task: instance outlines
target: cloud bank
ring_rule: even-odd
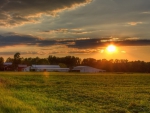
[[[150,40],[146,39],[130,38],[119,39],[119,38],[114,39],[112,38],[97,38],[93,39],[89,38],[85,38],[69,39],[46,39],[33,36],[29,35],[23,35],[12,33],[7,33],[9,34],[1,35],[0,36],[0,47],[13,46],[24,45],[28,46],[45,47],[53,46],[58,45],[64,45],[70,48],[87,49],[93,49],[101,47],[105,47],[109,44],[114,44],[118,46],[150,46]]]
[[[0,0],[0,26],[11,26],[20,25],[26,23],[37,22],[39,18],[40,17],[44,14],[47,15],[51,15],[53,16],[57,14],[57,13],[62,11],[66,9],[70,9],[75,8],[77,7],[91,2],[91,0],[64,0],[66,1],[58,0]]]

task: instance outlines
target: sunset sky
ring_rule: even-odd
[[[69,55],[73,55],[81,58],[112,59],[118,59],[139,60],[150,61],[150,1],[148,0],[0,0],[0,56],[5,58],[12,57],[16,52],[20,52],[22,57],[42,57],[46,58],[50,55],[54,55],[60,57]],[[116,52],[108,53],[106,47],[111,44],[115,45],[117,49]]]

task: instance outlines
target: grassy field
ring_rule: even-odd
[[[111,74],[107,73],[89,74],[74,73],[70,73],[38,72],[40,73],[32,72],[25,73],[23,72],[0,72],[0,113],[150,113],[150,74]]]

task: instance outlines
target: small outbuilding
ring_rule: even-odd
[[[31,67],[32,66],[28,66],[22,70],[25,72],[29,72]]]
[[[82,72],[85,73],[83,72],[88,73],[92,73],[105,72],[105,70],[95,68],[88,66],[77,66],[73,68],[72,71],[73,72]]]
[[[24,71],[25,68],[27,68],[27,65],[23,65],[19,64],[17,70],[20,71]]]

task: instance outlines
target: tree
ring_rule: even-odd
[[[6,62],[11,62],[12,64],[14,59],[9,57],[8,57],[6,60]]]
[[[59,63],[59,66],[62,68],[67,68],[67,65],[63,63]]]
[[[4,62],[4,58],[2,57],[0,57],[0,66],[3,66]]]
[[[14,53],[14,59],[20,59],[20,53],[18,51],[15,55]]]
[[[68,68],[69,67],[71,68],[75,66],[80,65],[81,59],[77,57],[72,56],[68,56],[64,57],[64,58],[63,62],[60,62],[66,64]]]
[[[96,67],[96,63],[97,63],[96,59],[92,58],[85,58],[87,59],[83,59],[82,64],[83,65],[89,66]]]
[[[54,65],[58,64],[60,62],[58,60],[60,59],[55,56],[50,55],[49,57],[48,55],[48,60],[49,64]]]
[[[16,71],[17,68],[19,63],[20,65],[21,62],[20,53],[18,52],[14,54],[13,66]]]
[[[0,57],[0,70],[3,70],[4,66],[3,68],[4,61],[4,58],[2,57]]]
[[[39,65],[49,65],[49,61],[45,58],[41,59],[39,59],[37,63]]]
[[[3,69],[4,59],[3,57],[0,57],[0,70],[2,70]]]

